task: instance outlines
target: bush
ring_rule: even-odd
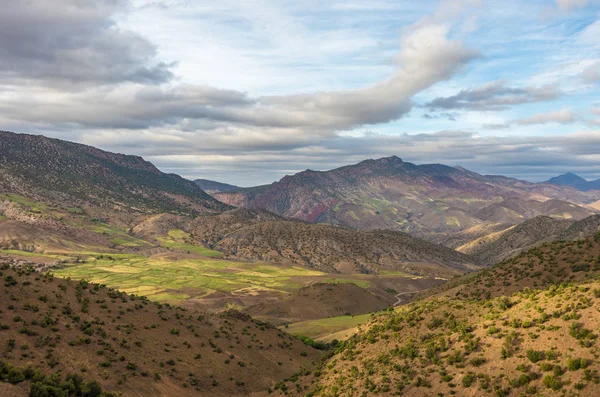
[[[530,349],[526,351],[526,355],[529,360],[533,363],[536,363],[541,360],[543,355],[542,352]]]
[[[463,377],[462,382],[463,386],[466,387],[470,387],[476,380],[476,375],[473,373],[468,373]]]
[[[558,390],[562,388],[562,382],[556,377],[552,375],[546,375],[543,380],[543,383],[546,388],[554,390]]]

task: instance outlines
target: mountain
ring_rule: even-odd
[[[126,213],[130,215],[163,212],[177,213],[191,215],[209,212],[221,212],[230,208],[207,194],[196,184],[177,175],[162,173],[152,164],[137,156],[110,153],[90,146],[39,136],[0,131],[0,192],[21,196],[39,202],[58,204],[68,207],[88,208],[102,218],[116,212]]]
[[[225,192],[230,192],[235,191],[241,189],[237,186],[204,179],[197,179],[193,181],[198,185],[206,192],[210,194]]]
[[[471,271],[478,268],[472,258],[448,248],[437,245],[397,231],[360,231],[325,225],[319,225],[285,221],[274,221],[254,224],[240,229],[224,237],[215,244],[214,248],[233,258],[295,263],[322,271],[334,273],[382,273],[398,271],[414,275],[447,277],[459,273]]]
[[[485,223],[501,223],[516,224],[539,215],[547,215],[559,218],[581,219],[596,213],[583,205],[599,200],[600,192],[582,192],[569,186],[558,186],[551,184],[536,184],[500,176],[484,176],[459,167],[450,167],[438,164],[416,165],[393,156],[376,160],[367,160],[357,164],[323,172],[308,170],[286,177],[270,185],[244,189],[233,192],[213,194],[216,198],[231,205],[240,207],[261,208],[285,217],[298,219],[312,223],[326,223],[354,228],[371,230],[378,229],[399,230],[434,239]]]
[[[573,173],[568,173],[549,179],[546,183],[563,186],[569,186],[576,187],[580,185],[586,184],[588,181],[581,177]]]
[[[277,388],[293,396],[365,395],[440,396],[450,395],[465,396],[575,395],[592,397],[600,394],[600,363],[597,358],[598,340],[598,305],[600,301],[600,266],[595,259],[600,251],[600,235],[582,241],[547,244],[490,269],[464,276],[438,288],[442,291],[391,311],[375,313],[367,324],[359,326],[355,334],[341,343],[310,373],[282,384]]]
[[[0,362],[0,382],[0,396],[64,396],[69,395],[100,396],[99,389],[125,396],[228,396],[264,393],[279,381],[309,366],[321,356],[320,352],[268,324],[251,319],[248,315],[233,311],[214,314],[153,302],[143,297],[127,294],[95,284],[60,279],[48,274],[32,272],[25,267],[11,268],[6,264],[1,269],[3,286],[0,290],[0,332],[2,343]]]
[[[575,174],[571,173],[567,173],[556,177],[554,177],[547,181],[547,183],[562,186],[570,186],[582,191],[600,190],[600,179],[592,181],[588,181],[585,179]]]

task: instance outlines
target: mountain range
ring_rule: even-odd
[[[404,231],[424,238],[435,239],[480,225],[495,223],[514,225],[541,215],[558,218],[579,220],[594,214],[597,210],[589,205],[600,199],[600,191],[581,191],[571,186],[560,186],[549,183],[533,183],[501,176],[480,175],[460,167],[453,167],[437,164],[415,165],[394,156],[375,160],[367,160],[357,164],[323,172],[308,170],[289,176],[269,185],[212,194],[220,201],[238,207],[260,208],[282,216],[314,223],[324,223],[364,230],[386,229]]]

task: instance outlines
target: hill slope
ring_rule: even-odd
[[[256,392],[265,392],[279,380],[289,376],[319,357],[319,353],[292,337],[268,325],[252,320],[249,316],[232,311],[218,316],[150,302],[145,299],[84,282],[77,283],[23,270],[16,271],[5,266],[1,269],[3,286],[0,290],[0,335],[3,342],[0,360],[0,378],[15,384],[23,397],[36,381],[30,381],[29,373],[16,370],[6,370],[8,364],[23,370],[29,366],[46,375],[56,374],[64,383],[66,375],[72,373],[91,381],[97,381],[105,390],[122,393],[126,396],[216,396],[249,395]]]
[[[229,208],[204,192],[198,185],[179,176],[160,172],[155,166],[140,157],[106,152],[93,147],[44,137],[0,131],[0,192],[20,195],[36,201],[65,204],[72,206],[81,205],[100,207],[110,211],[117,210],[132,213],[165,212],[192,214],[207,212],[220,212]]]
[[[383,271],[402,271],[410,274],[421,275],[437,274],[442,277],[458,272],[470,271],[476,268],[471,258],[455,251],[411,236],[402,232],[386,231],[359,231],[324,225],[316,225],[285,221],[275,221],[255,224],[231,233],[219,241],[215,246],[220,251],[237,258],[279,261],[289,261],[327,272],[360,273],[369,273]]]
[[[595,215],[578,221],[552,218],[544,216],[539,216],[518,225],[511,227],[479,237],[456,248],[460,252],[473,256],[477,261],[483,265],[489,266],[515,256],[520,253],[535,247],[545,242],[551,242],[561,240],[577,240],[596,234],[600,229],[600,215]],[[448,242],[453,242],[452,235]]]
[[[326,396],[333,395],[358,396],[371,394],[412,396],[439,395],[480,396],[562,395],[597,396],[600,392],[600,363],[598,352],[600,289],[600,233],[585,240],[546,244],[490,269],[461,277],[435,289],[421,299],[391,312],[376,314],[369,324],[359,327],[358,333],[343,343],[311,375],[300,379],[294,389],[289,381],[279,389],[287,388],[294,395]]]

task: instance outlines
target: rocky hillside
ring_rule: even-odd
[[[319,356],[319,352],[283,332],[235,311],[214,315],[151,302],[146,299],[96,285],[59,279],[47,274],[32,273],[25,269],[16,271],[5,265],[0,272],[2,287],[0,291],[0,338],[2,345],[0,356],[0,380],[15,385],[10,387],[0,382],[0,394],[17,396],[70,395],[99,396],[99,389],[129,396],[222,396],[264,394],[280,380],[312,364]],[[40,388],[54,394],[40,394]]]
[[[473,256],[480,264],[489,266],[515,256],[520,253],[535,247],[545,242],[551,242],[561,240],[578,240],[596,234],[600,229],[600,215],[595,215],[578,221],[552,218],[545,216],[539,216],[518,225],[506,228],[500,231],[495,231],[468,242],[455,248],[460,252]],[[450,239],[450,243],[456,239]]]
[[[0,193],[9,193],[23,196],[35,201],[73,206],[90,206],[102,208],[106,211],[119,211],[131,213],[167,212],[186,214],[196,214],[208,212],[220,212],[230,208],[207,195],[197,184],[175,175],[163,173],[150,163],[140,157],[106,152],[93,147],[39,136],[6,132],[0,131]]]
[[[231,205],[264,209],[282,216],[298,219],[308,222],[337,224],[357,229],[378,229],[399,230],[433,238],[463,230],[484,223],[507,223],[513,225],[540,215],[566,219],[581,219],[594,214],[594,210],[583,205],[599,200],[600,192],[583,192],[569,186],[558,186],[551,184],[536,184],[499,176],[485,176],[457,167],[450,167],[438,164],[418,165],[402,161],[398,156],[374,160],[367,160],[358,164],[323,172],[308,170],[282,179],[270,185],[238,190],[233,192],[214,194],[216,198]]]
[[[288,261],[328,272],[357,273],[377,273],[383,271],[400,271],[416,275],[428,275],[437,274],[442,277],[459,272],[471,271],[478,268],[470,257],[455,251],[411,236],[402,232],[386,231],[357,231],[334,226],[307,224],[287,221],[275,221],[255,224],[241,229],[226,236],[215,245],[218,250],[237,258],[273,261]]]

